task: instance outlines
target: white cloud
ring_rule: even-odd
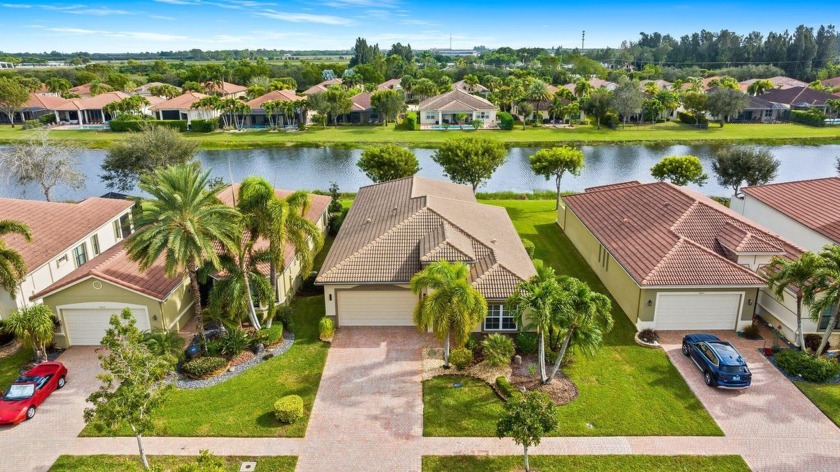
[[[49,10],[62,11],[60,12],[71,14],[93,16],[129,15],[136,14],[127,10],[112,9],[107,7],[89,7],[85,5],[56,6],[54,5],[44,5],[40,7]]]
[[[353,23],[352,20],[335,16],[325,15],[319,15],[304,13],[298,13],[284,12],[272,10],[265,10],[254,15],[277,20],[296,23],[314,23],[332,25],[348,25]]]
[[[2,3],[1,5],[0,3],[0,7],[8,8],[23,9],[31,8],[31,5],[23,4],[10,4]]]
[[[153,0],[154,2],[175,5],[196,5],[201,3],[200,1],[196,0]]]
[[[53,32],[80,35],[98,35],[113,38],[119,38],[143,41],[160,42],[170,42],[187,40],[189,38],[185,36],[166,34],[151,32],[134,32],[128,31],[122,32],[86,29],[80,28],[48,28],[47,30]]]
[[[388,8],[392,8],[396,7],[397,2],[393,0],[331,0],[324,3],[324,6],[335,8],[352,8],[367,7]]]

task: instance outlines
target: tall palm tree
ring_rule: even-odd
[[[525,130],[528,119],[534,114],[534,106],[531,102],[523,100],[517,104],[517,110],[522,117],[523,130]]]
[[[207,262],[214,268],[221,267],[215,243],[219,243],[225,248],[235,248],[239,242],[239,215],[236,209],[220,202],[216,195],[217,188],[209,188],[209,171],[203,172],[195,165],[185,164],[157,170],[140,178],[139,188],[151,197],[140,201],[140,214],[137,220],[138,231],[127,240],[126,245],[130,259],[138,262],[141,270],[147,270],[163,257],[165,272],[168,277],[174,277],[183,271],[189,276],[194,302],[194,313],[197,320],[199,332],[203,337],[202,308],[198,275],[199,268]]]
[[[748,86],[747,91],[749,94],[755,96],[763,94],[769,90],[773,89],[773,83],[766,79],[763,79],[755,81]]]
[[[575,84],[574,95],[579,98],[584,98],[590,95],[594,88],[592,84],[588,80],[581,78]]]
[[[534,80],[528,88],[526,95],[528,100],[535,103],[538,110],[545,102],[551,99],[551,95],[545,82],[541,80]]]
[[[611,313],[611,301],[606,295],[592,291],[587,284],[575,278],[566,276],[559,276],[558,281],[562,294],[560,298],[561,309],[555,312],[554,322],[565,332],[565,337],[548,380],[550,382],[558,371],[569,347],[572,343],[578,351],[592,355],[603,343],[603,336],[612,329],[614,322]]]
[[[466,263],[441,260],[430,264],[412,277],[410,284],[413,293],[421,296],[414,309],[413,318],[415,325],[422,331],[432,330],[436,338],[444,344],[444,367],[449,368],[450,338],[454,338],[454,345],[462,346],[467,340],[472,330],[487,316],[487,304],[485,299],[468,281],[470,270]]]
[[[280,100],[270,100],[263,103],[262,106],[268,121],[269,129],[275,129],[275,118],[277,114],[280,107]]]
[[[50,92],[58,94],[60,96],[62,96],[68,92],[71,87],[72,89],[72,84],[66,79],[58,77],[51,77],[45,83],[48,88]]]
[[[801,350],[805,351],[804,335],[802,329],[802,305],[806,295],[807,288],[815,274],[821,262],[820,257],[808,250],[794,260],[778,257],[774,257],[768,266],[771,270],[767,279],[767,285],[779,299],[783,300],[787,290],[791,290],[796,298],[796,315],[797,319],[796,338]]]
[[[535,261],[537,273],[528,280],[519,283],[513,295],[507,300],[507,304],[510,308],[519,326],[523,326],[535,330],[539,339],[538,348],[538,359],[542,384],[550,381],[546,374],[545,351],[545,337],[551,328],[556,312],[559,308],[560,298],[562,294],[554,269],[544,264],[540,261]],[[527,326],[525,322],[526,316],[528,320]]]
[[[840,320],[840,246],[834,245],[828,245],[819,253],[820,261],[811,284],[807,285],[805,303],[810,306],[812,320],[819,322],[824,312],[828,310],[834,311],[823,334],[819,347],[814,355],[821,356],[829,338]]]
[[[268,280],[258,269],[258,264],[268,257],[266,252],[252,252],[253,246],[246,243],[247,239],[243,237],[242,242],[233,253],[226,253],[219,256],[221,271],[225,275],[215,280],[208,301],[208,314],[221,321],[226,325],[230,327],[234,325],[239,327],[246,314],[252,326],[256,329],[261,329],[261,323],[255,308],[255,299],[262,306],[268,307],[267,321],[273,317],[275,301],[271,285]],[[211,267],[206,267],[202,272],[202,277],[207,273],[217,272]]]
[[[12,220],[0,220],[0,287],[4,288],[13,299],[16,295],[18,287],[27,272],[26,264],[21,255],[16,251],[8,247],[6,243],[3,241],[2,236],[16,234],[21,236],[28,242],[32,242],[32,236],[28,226],[20,222]]]

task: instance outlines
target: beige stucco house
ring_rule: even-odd
[[[430,128],[437,125],[456,124],[459,113],[467,116],[466,124],[474,120],[482,120],[484,128],[495,127],[497,107],[486,99],[471,94],[459,89],[453,89],[452,91],[423,100],[418,107],[418,111],[421,127]]]
[[[207,95],[196,92],[187,92],[183,94],[156,104],[150,107],[150,111],[156,119],[163,120],[186,120],[189,124],[192,120],[213,119],[217,118],[221,115],[218,110],[211,110],[200,108],[193,108],[193,105]]]
[[[773,256],[794,257],[802,251],[793,244],[701,194],[665,182],[646,184],[627,182],[588,189],[583,193],[565,197],[558,213],[558,223],[638,329],[677,330],[739,330],[750,324],[766,284],[761,270]]]
[[[469,187],[415,176],[361,188],[315,281],[325,289],[326,315],[335,318],[338,326],[413,326],[412,313],[418,299],[408,288],[411,277],[429,263],[439,260],[466,262],[471,268],[470,281],[488,301],[488,316],[478,330],[489,332],[515,332],[519,328],[503,301],[512,294],[517,283],[534,275],[535,270],[506,211],[502,208],[477,203],[475,196]]]

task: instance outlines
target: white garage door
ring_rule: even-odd
[[[697,293],[659,294],[656,307],[654,320],[656,329],[661,330],[735,330],[741,306],[742,293],[723,293]]]
[[[71,345],[99,345],[109,325],[110,317],[114,314],[119,314],[122,310],[118,308],[108,309],[66,308],[61,310],[63,315],[65,325],[64,329],[68,336]],[[150,329],[149,319],[145,310],[136,308],[131,310],[136,319],[136,326],[141,331]]]
[[[339,326],[413,326],[412,314],[418,298],[408,290],[369,290],[365,291],[337,291],[338,322]]]

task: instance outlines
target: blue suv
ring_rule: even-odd
[[[743,389],[749,387],[751,383],[751,373],[746,363],[736,348],[729,343],[709,334],[692,334],[684,336],[682,344],[682,353],[690,358],[703,373],[706,386],[735,389]]]

